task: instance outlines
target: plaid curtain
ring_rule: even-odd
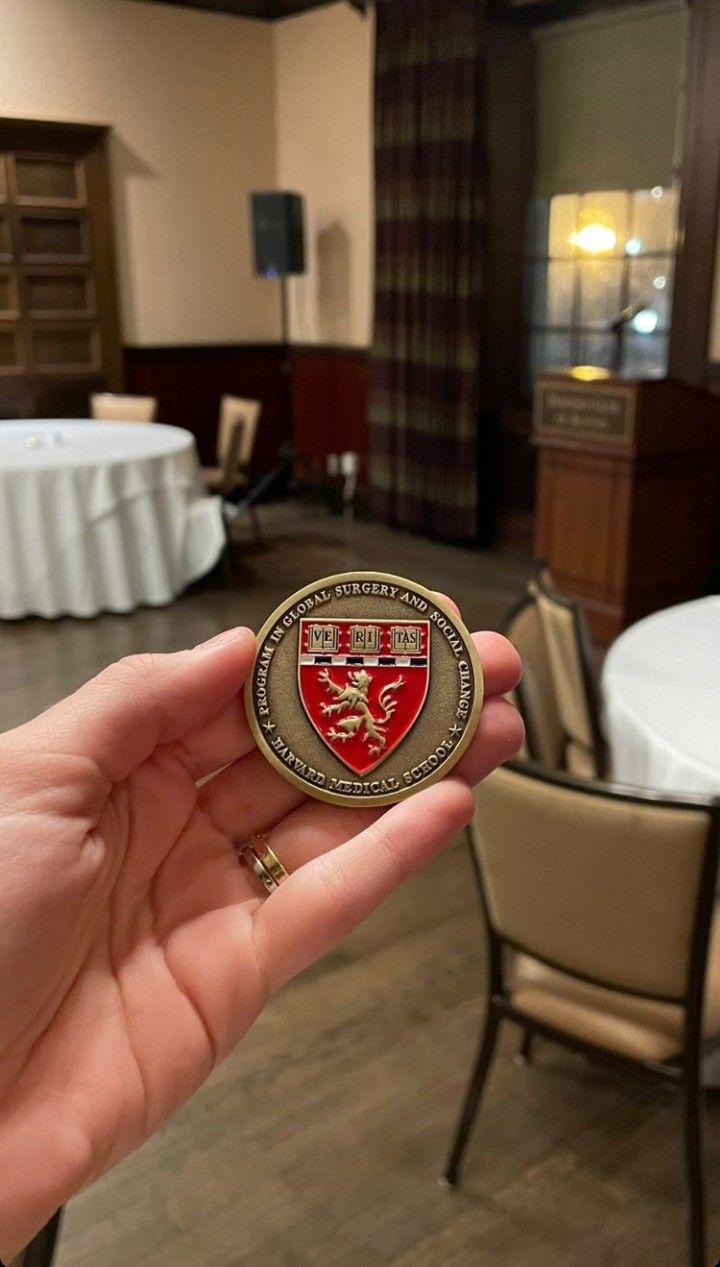
[[[370,408],[370,477],[372,510],[387,522],[446,539],[471,539],[476,535],[479,326],[481,289],[482,162],[478,141],[480,118],[478,84],[485,4],[478,0],[378,0],[375,96],[376,237],[375,337]]]

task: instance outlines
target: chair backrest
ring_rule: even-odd
[[[244,418],[236,418],[227,429],[226,443],[223,460],[221,467],[222,476],[219,490],[221,494],[230,494],[237,485],[238,470],[242,467],[238,457],[244,446],[246,425]]]
[[[617,990],[635,992],[651,998],[685,1001],[700,912],[705,911],[709,926],[717,867],[718,805],[713,803],[654,800],[651,795],[579,780],[529,764],[513,763],[490,776],[477,790],[474,841],[491,930],[505,942],[561,970]]]
[[[225,468],[225,461],[235,425],[239,421],[243,423],[241,439],[237,451],[236,470],[248,467],[252,459],[261,407],[260,401],[239,398],[229,395],[224,395],[221,400],[218,431],[217,453],[218,463],[221,467]]]
[[[566,736],[565,760],[568,770],[584,777],[601,777],[605,774],[606,756],[599,716],[599,701],[590,655],[590,642],[583,614],[577,604],[552,590],[545,573],[541,571],[532,585],[543,630],[559,717]]]
[[[523,661],[523,675],[513,699],[525,722],[527,755],[553,768],[562,768],[565,763],[565,734],[556,703],[553,680],[543,627],[534,597],[529,594],[507,617],[504,634],[513,642]]]
[[[92,418],[99,421],[113,421],[147,423],[153,422],[156,418],[158,401],[156,397],[108,393],[93,393],[90,398]]]

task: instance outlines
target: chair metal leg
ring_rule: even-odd
[[[222,521],[225,538],[225,544],[220,561],[224,580],[226,584],[231,584],[236,580],[238,570],[232,533],[233,524],[237,516],[233,504],[223,498],[222,511]]]
[[[221,564],[223,579],[225,584],[232,584],[236,579],[237,570],[233,544],[227,534],[226,540],[220,560]]]
[[[51,1267],[59,1231],[62,1215],[62,1207],[40,1231],[25,1249],[22,1259],[23,1267]]]
[[[684,1089],[684,1127],[689,1208],[688,1212],[689,1226],[689,1267],[705,1267],[705,1212],[702,1133],[703,1095],[698,1068],[693,1073],[687,1074]]]
[[[260,521],[258,514],[256,505],[252,502],[248,508],[250,518],[256,543],[259,545],[263,545],[263,539]]]
[[[484,1086],[494,1054],[499,1030],[500,1018],[490,1003],[475,1065],[473,1069],[449,1158],[443,1176],[444,1181],[451,1187],[457,1186],[460,1167],[467,1143],[472,1130],[479,1106]]]
[[[514,1058],[515,1063],[520,1066],[531,1063],[534,1043],[534,1033],[527,1027],[523,1032],[521,1042],[517,1052]]]

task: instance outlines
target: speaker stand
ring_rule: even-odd
[[[282,342],[287,354],[289,349],[290,341],[290,323],[289,301],[288,278],[285,274],[279,277],[280,285],[281,323],[281,334]]]
[[[280,286],[281,316],[282,359],[280,368],[281,376],[281,409],[287,424],[289,436],[294,438],[291,371],[290,314],[288,279],[287,275],[283,274],[279,276]]]

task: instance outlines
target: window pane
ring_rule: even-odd
[[[544,352],[545,364],[547,368],[566,368],[572,364],[572,343],[570,334],[547,333],[545,337],[545,348]]]
[[[624,263],[620,260],[608,259],[581,260],[578,264],[580,279],[580,299],[579,322],[580,326],[594,326],[606,328],[611,321],[617,317],[622,308],[622,287]]]
[[[526,217],[526,230],[525,253],[530,256],[544,256],[548,254],[549,203],[547,199],[532,199],[528,205]]]
[[[623,358],[622,369],[624,374],[635,377],[663,377],[667,371],[668,349],[668,338],[661,335],[647,335],[626,333],[623,340]]]
[[[571,347],[571,336],[567,334],[558,334],[550,332],[534,331],[531,337],[530,346],[530,370],[532,382],[542,369],[566,368],[572,364]]]
[[[674,267],[674,258],[670,256],[664,258],[646,259],[640,258],[629,260],[629,271],[628,304],[641,303],[652,312],[657,313],[657,329],[668,330],[670,323]]]
[[[533,331],[530,335],[528,347],[527,366],[527,379],[526,386],[532,393],[537,375],[543,367],[544,339],[544,332]]]
[[[609,370],[613,368],[615,353],[615,336],[606,334],[584,334],[579,337],[578,348],[578,364],[591,365]]]
[[[605,191],[586,194],[581,197],[579,208],[579,228],[592,224],[598,224],[610,229],[616,234],[616,242],[610,254],[623,255],[628,234],[628,214],[629,200],[626,191]]]
[[[631,233],[633,244],[637,244],[637,250],[630,253],[642,254],[648,252],[674,252],[678,207],[678,192],[675,188],[658,186],[651,190],[636,191],[632,196]]]
[[[575,252],[570,238],[577,228],[579,199],[577,195],[559,195],[552,198],[550,202],[549,230],[548,241],[548,254],[552,257],[571,257]]]
[[[571,326],[573,319],[573,310],[575,267],[573,262],[553,262],[547,266],[547,289],[546,308],[543,323],[549,326]]]
[[[526,268],[526,274],[524,300],[524,311],[526,320],[530,326],[545,324],[546,300],[547,264],[544,260],[537,262],[530,262]]]

